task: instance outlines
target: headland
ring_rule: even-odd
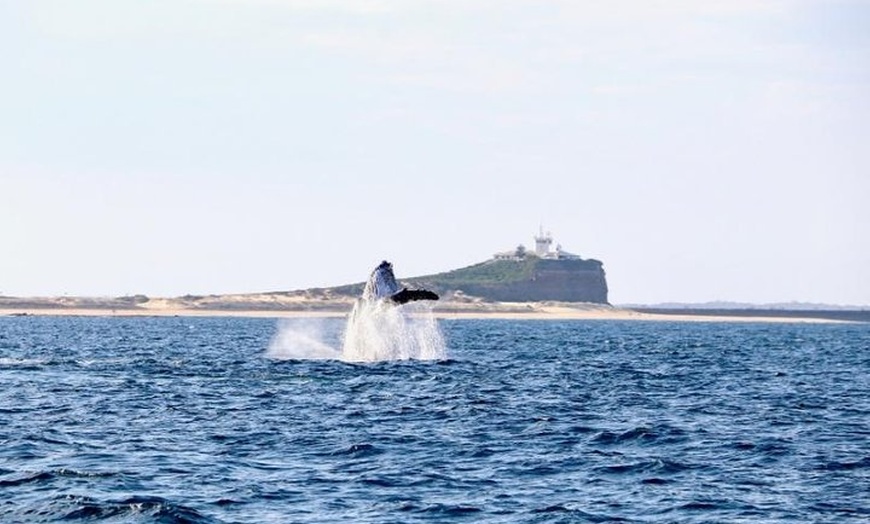
[[[707,309],[647,307],[615,307],[608,303],[608,287],[602,261],[587,259],[563,250],[558,243],[553,250],[553,236],[542,229],[534,236],[535,250],[528,250],[521,244],[514,249],[497,253],[484,262],[451,271],[401,280],[403,285],[430,289],[440,294],[442,299],[430,306],[438,318],[453,319],[496,318],[513,319],[661,320],[676,321],[829,322],[844,321],[870,322],[870,310],[838,311],[766,309],[715,310]],[[364,281],[336,287],[240,294],[206,295],[187,295],[176,297],[150,297],[143,295],[112,297],[0,297],[0,315],[177,316],[316,317],[344,317],[351,311],[364,286]]]

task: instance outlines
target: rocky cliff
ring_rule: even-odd
[[[462,294],[493,301],[510,302],[536,302],[541,301],[584,302],[607,304],[608,289],[602,262],[592,259],[547,259],[529,255],[521,258],[511,259],[494,259],[472,266],[444,273],[415,278],[406,280],[409,285],[429,288],[443,295]]]

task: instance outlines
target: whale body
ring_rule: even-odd
[[[445,359],[446,348],[437,323],[430,308],[408,306],[409,302],[425,300],[439,300],[438,295],[430,290],[405,288],[396,281],[391,263],[383,261],[372,271],[360,297],[356,300],[348,317],[342,344],[342,359],[350,361],[373,361],[419,359]]]
[[[430,290],[422,289],[411,289],[399,286],[395,278],[391,264],[387,261],[382,261],[372,272],[365,286],[362,297],[363,301],[371,301],[384,300],[399,305],[418,300],[438,300],[439,296]]]

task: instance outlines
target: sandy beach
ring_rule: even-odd
[[[789,323],[836,323],[842,320],[813,317],[809,312],[804,316],[778,316],[772,313],[768,317],[762,313],[747,316],[707,314],[649,313],[615,307],[584,305],[580,307],[550,306],[529,304],[520,307],[516,304],[488,304],[486,308],[474,309],[466,306],[453,308],[449,306],[433,309],[432,314],[438,319],[496,319],[519,320],[572,320],[690,322],[766,322]],[[196,309],[173,307],[135,308],[120,308],[116,309],[96,308],[59,307],[55,308],[0,308],[0,316],[53,316],[158,317],[241,317],[266,318],[344,318],[350,313],[351,308],[306,310],[220,309]]]

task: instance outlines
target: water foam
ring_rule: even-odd
[[[282,360],[335,360],[341,357],[340,351],[324,342],[325,336],[324,319],[286,319],[279,322],[278,331],[273,337],[265,354],[266,357]]]
[[[400,307],[396,307],[384,301],[369,301],[361,300],[356,303],[347,323],[343,338],[342,359],[350,361],[406,360],[410,359],[431,360],[443,359],[447,355],[444,340],[430,307],[420,303]]]
[[[282,322],[265,355],[267,358],[307,360],[321,359],[354,362],[369,362],[399,360],[436,360],[446,358],[446,345],[431,308],[425,304],[418,303],[398,307],[381,300],[372,301],[358,300],[348,318],[339,342],[341,349],[331,346],[324,319],[295,319]]]

